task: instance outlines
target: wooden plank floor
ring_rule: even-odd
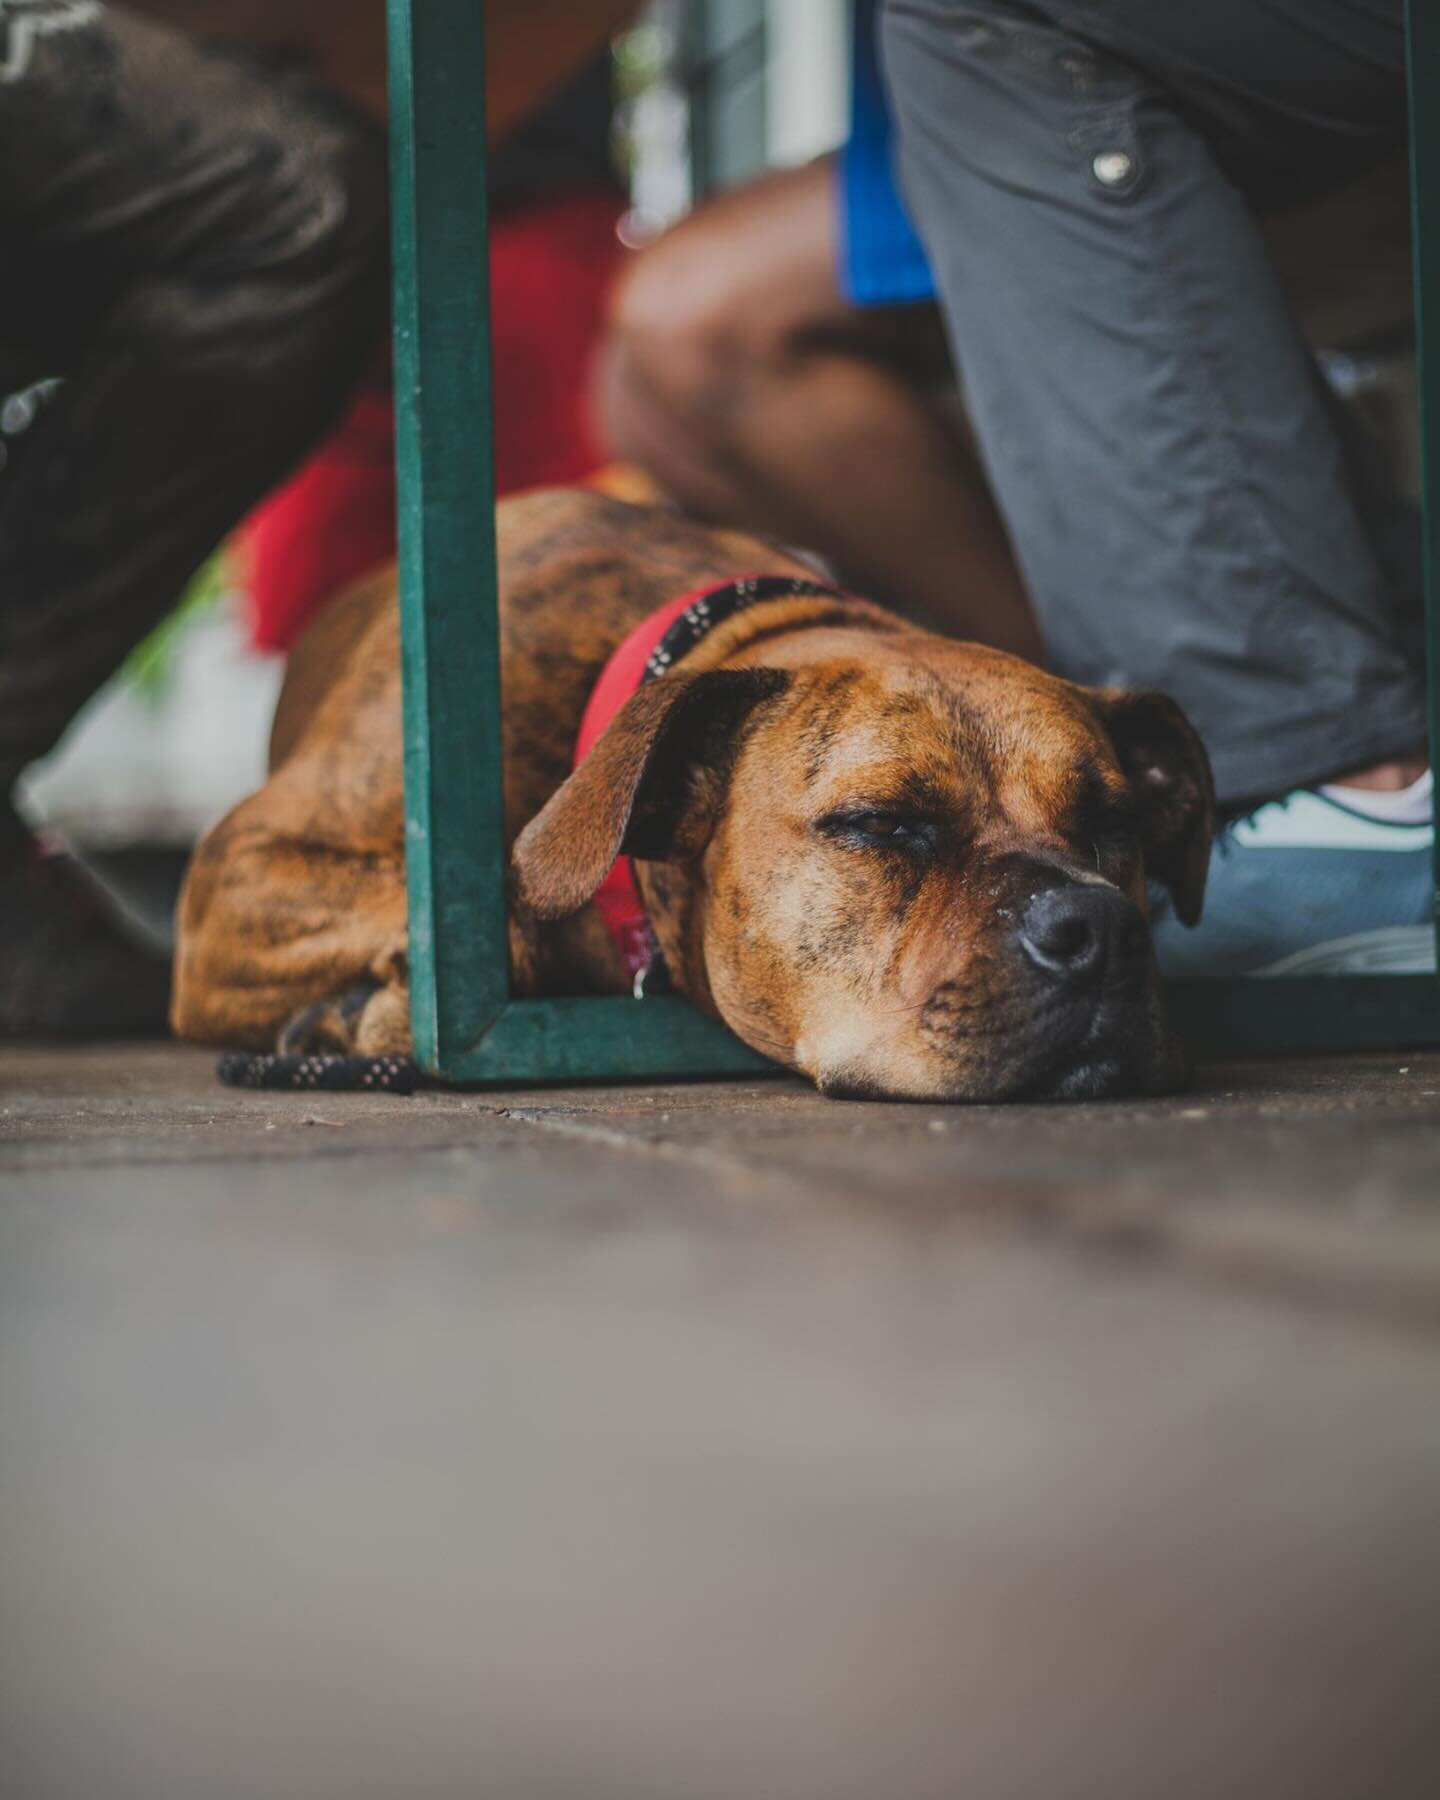
[[[203,1054],[127,1049],[0,1052],[0,1793],[17,1800],[909,1800],[1408,1800],[1440,1788],[1440,1057],[1419,1055],[1224,1067],[1175,1102],[1071,1108],[960,1109],[833,1104],[790,1082],[402,1098],[233,1094],[214,1086]]]

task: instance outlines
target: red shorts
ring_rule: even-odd
[[[621,205],[612,190],[600,189],[561,196],[492,219],[491,282],[496,478],[499,495],[539,485],[580,481],[603,461],[588,415],[590,364],[600,334],[607,292],[620,251],[614,229]],[[392,403],[388,391],[361,392],[333,436],[249,517],[241,529],[253,640],[261,649],[286,650],[314,611],[353,580],[396,554]]]

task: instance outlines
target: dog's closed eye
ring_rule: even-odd
[[[816,822],[816,830],[833,840],[857,848],[897,849],[913,855],[928,855],[934,848],[938,831],[933,822],[917,815],[879,809],[845,809],[829,813]]]
[[[1069,810],[1066,835],[1078,844],[1098,846],[1113,854],[1122,855],[1139,849],[1141,830],[1140,808],[1131,792],[1118,792],[1104,782],[1097,770],[1087,768],[1082,771],[1076,796]]]
[[[1141,820],[1138,806],[1127,800],[1115,800],[1097,812],[1089,822],[1089,830],[1081,834],[1085,842],[1097,842],[1115,854],[1126,854],[1138,851],[1141,843]]]

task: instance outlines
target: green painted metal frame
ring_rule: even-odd
[[[509,991],[501,772],[500,681],[491,437],[482,0],[389,0],[395,356],[412,1011],[417,1058],[429,1073],[463,1084],[755,1074],[773,1066],[677,997],[522,1000]],[[1440,978],[1380,978],[1194,983],[1171,990],[1181,1024],[1200,1053],[1440,1044]],[[1440,743],[1436,672],[1440,669],[1440,104],[1440,11],[1417,3],[1410,15],[1417,303],[1421,358],[1432,738]]]
[[[493,507],[482,0],[389,0],[395,367],[412,1022],[418,1061],[430,1073],[467,1083],[679,1076],[763,1071],[773,1066],[677,997],[519,1000],[509,990],[501,772],[499,636]]]

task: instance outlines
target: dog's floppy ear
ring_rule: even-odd
[[[539,919],[565,918],[590,900],[619,854],[655,859],[698,852],[713,821],[713,810],[738,747],[740,728],[753,707],[788,686],[789,676],[777,669],[720,670],[688,676],[677,673],[646,683],[626,702],[583,761],[515,840],[511,857],[519,905]]]
[[[1092,689],[1091,693],[1139,806],[1141,835],[1147,877],[1161,882],[1170,890],[1178,919],[1192,927],[1200,918],[1216,818],[1215,790],[1208,757],[1200,737],[1181,708],[1163,693]]]

